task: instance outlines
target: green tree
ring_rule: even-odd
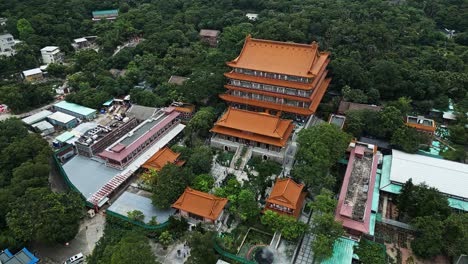
[[[196,176],[193,181],[191,185],[192,188],[203,192],[209,192],[212,188],[214,184],[215,181],[213,177],[209,174],[201,174],[197,176]]]
[[[413,185],[411,180],[408,180],[403,187],[397,201],[397,207],[400,213],[408,216],[411,218],[429,216],[440,219],[445,219],[450,214],[451,210],[448,204],[448,199],[435,188],[429,187],[425,184]]]
[[[350,136],[340,130],[337,126],[326,123],[315,126],[311,128],[301,130],[298,137],[299,150],[296,157],[296,164],[293,171],[293,175],[306,183],[311,188],[314,193],[318,193],[323,188],[333,189],[335,182],[335,178],[329,174],[329,169],[343,156],[350,141]]]
[[[214,251],[214,246],[213,233],[207,232],[203,234],[199,232],[192,232],[190,238],[189,236],[188,242],[190,249],[190,255],[186,262],[186,263],[191,264],[211,264],[216,262],[217,258]]]
[[[148,264],[155,264],[159,263],[155,259],[155,257],[152,252],[147,238],[141,234],[134,232],[128,232],[115,246],[106,248],[106,251],[110,251],[112,252],[110,260],[111,264],[137,263]]]
[[[127,212],[127,215],[129,219],[139,222],[143,222],[145,217],[143,213],[144,212],[142,212],[138,210],[135,210]]]
[[[343,228],[340,222],[335,221],[334,214],[332,213],[315,212],[313,215],[313,220],[314,225],[311,229],[311,233],[315,235],[315,239],[312,245],[312,249],[314,253],[315,258],[320,261],[328,258],[332,256],[333,250],[333,246],[336,240],[344,234]]]
[[[74,238],[78,231],[79,221],[82,216],[82,210],[84,205],[79,194],[74,192],[66,193],[54,193],[45,188],[31,188],[26,191],[25,195],[18,199],[7,216],[7,222],[15,237],[21,241],[28,241],[35,240],[51,244],[56,243],[63,243],[69,241]]]
[[[397,99],[399,100],[393,101],[391,101],[386,104],[386,106],[392,106],[400,110],[400,112],[404,115],[408,114],[411,112],[412,108],[411,104],[412,100],[410,98],[406,97],[401,97]]]
[[[468,254],[468,215],[463,213],[459,214],[452,213],[444,222],[443,240],[444,242],[445,251],[449,256],[453,257],[457,257],[463,254]]]
[[[321,261],[331,257],[333,254],[333,247],[335,240],[332,238],[324,234],[318,234],[317,236],[316,234],[314,241],[313,241],[311,246],[313,250],[314,254],[314,262],[315,264],[316,260]]]
[[[162,246],[163,244],[164,249],[168,249],[166,248],[172,243],[173,239],[171,234],[166,230],[167,231],[163,231],[159,237],[159,242]]]
[[[193,117],[188,123],[185,129],[185,135],[189,140],[190,144],[194,142],[194,138],[199,137],[206,137],[211,129],[216,116],[214,109],[211,107],[206,107],[200,109]]]
[[[295,219],[294,217],[281,214],[267,209],[261,217],[261,223],[266,226],[270,228],[274,232],[279,231],[285,239],[289,240],[293,240],[297,239],[302,235],[308,231],[308,226],[304,223]]]
[[[208,146],[200,146],[195,148],[187,163],[187,166],[191,167],[194,174],[199,174],[208,173],[211,169],[211,165],[213,161],[213,153],[210,147]]]
[[[396,146],[397,148],[409,153],[416,153],[422,144],[427,143],[429,140],[428,136],[424,133],[419,131],[414,128],[406,126],[402,126],[396,130],[393,134],[391,138],[391,144]]]
[[[436,217],[428,216],[423,216],[421,217],[416,217],[412,223],[415,228],[417,228],[418,232],[417,236],[413,239],[411,243],[411,247],[414,253],[418,256],[428,259],[432,258],[442,253],[444,242],[443,232],[444,230],[443,222]]]
[[[360,103],[366,103],[368,102],[368,98],[367,96],[362,90],[358,89],[351,89],[351,87],[347,86],[347,85],[343,87],[342,92],[344,100],[351,102]]]
[[[323,213],[333,213],[337,205],[337,200],[333,199],[333,192],[327,189],[323,188],[320,192],[320,194],[316,196],[315,197],[314,201],[311,202],[307,205],[309,206],[315,211],[317,211]]]
[[[245,190],[241,190],[238,196],[236,203],[236,211],[237,215],[241,220],[245,221],[249,221],[256,218],[259,215],[260,211],[257,200],[254,193],[250,190],[244,189]]]
[[[154,183],[152,201],[155,206],[159,208],[169,208],[177,199],[184,191],[185,187],[188,185],[191,180],[191,175],[190,171],[186,168],[182,168],[177,166],[173,164],[169,164],[164,166],[161,171],[157,174],[157,178]]]
[[[157,216],[152,216],[149,222],[148,221],[148,225],[154,226],[159,224],[159,222],[157,220]]]
[[[34,34],[34,30],[31,24],[27,19],[23,18],[22,18],[17,21],[17,29],[19,33],[20,37],[20,39],[25,40],[33,34]]]
[[[386,138],[390,138],[394,131],[395,131],[399,128],[401,128],[404,124],[403,115],[400,110],[392,106],[386,106],[382,111],[380,114],[380,128],[382,135]]]
[[[362,263],[363,264],[386,264],[386,254],[383,246],[376,243],[363,238],[362,238],[359,243],[359,244],[354,246],[354,250],[355,254],[359,257],[359,259]]]

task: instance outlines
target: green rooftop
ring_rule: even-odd
[[[56,107],[64,109],[72,112],[77,113],[84,116],[88,116],[96,113],[96,110],[83,106],[77,104],[71,103],[64,101],[62,101],[55,104],[54,103],[54,107]]]
[[[60,142],[64,143],[69,140],[73,138],[74,136],[75,135],[70,132],[67,131],[63,133],[56,137],[55,140],[56,140]]]
[[[326,260],[321,262],[321,264],[350,264],[352,261],[354,253],[354,245],[357,245],[357,242],[353,240],[346,238],[342,237],[335,241],[333,249],[333,253],[332,257]]]
[[[118,9],[113,9],[111,10],[103,10],[93,11],[92,14],[94,16],[105,16],[114,15],[118,15]]]

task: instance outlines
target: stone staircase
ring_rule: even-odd
[[[253,148],[252,146],[248,146],[247,149],[247,150],[244,156],[240,158],[242,158],[242,159],[241,166],[240,164],[239,170],[243,170],[252,156]]]
[[[241,156],[242,150],[244,146],[243,145],[239,145],[239,146],[236,151],[231,161],[230,166],[231,169],[235,169],[235,165],[238,159],[242,157],[239,156]]]

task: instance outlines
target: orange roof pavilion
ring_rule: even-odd
[[[294,127],[292,120],[284,120],[277,116],[270,115],[266,113],[253,112],[239,109],[232,108],[230,107],[224,114],[215,124],[215,126],[209,131],[216,133],[245,139],[281,147],[285,146]]]
[[[327,68],[330,61],[330,52],[320,52],[317,42],[309,44],[301,44],[289,42],[283,42],[259,39],[255,39],[248,35],[245,40],[243,48],[238,57],[226,63],[233,70],[224,74],[229,80],[225,86],[227,93],[219,95],[221,99],[235,105],[245,105],[252,106],[260,111],[268,109],[280,112],[287,112],[306,117],[315,113],[332,79],[326,77],[328,73]]]
[[[261,71],[289,75],[311,78],[317,76],[322,69],[324,64],[328,64],[328,58],[330,54],[327,52],[319,52],[317,43],[307,44],[301,44],[289,42],[283,42],[259,39],[254,39],[249,35],[246,39],[242,50],[239,56],[235,59],[227,63],[228,66]]]
[[[160,171],[163,167],[169,163],[173,163],[179,166],[183,165],[186,162],[182,161],[178,161],[178,159],[180,155],[180,153],[176,153],[172,151],[169,147],[166,146],[157,152],[142,165],[143,168],[148,169],[153,169],[157,171]]]
[[[228,199],[219,197],[206,193],[195,190],[187,187],[184,192],[172,206],[173,208],[178,209],[182,211],[188,212],[207,219],[214,221],[219,217],[223,209],[227,203]]]
[[[298,184],[293,180],[289,178],[278,178],[266,202],[265,210],[271,210],[282,214],[286,214],[294,216],[296,218],[298,218],[301,212],[304,201],[305,200],[306,192],[303,192],[304,184]],[[291,214],[286,213],[283,211],[275,208],[271,206],[272,204],[281,206],[287,208],[291,210]]]

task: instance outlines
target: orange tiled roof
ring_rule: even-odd
[[[184,105],[186,106],[175,107],[175,109],[177,112],[192,113],[194,111],[195,107],[194,105]]]
[[[296,214],[301,208],[305,197],[302,191],[305,185],[301,184],[298,184],[293,180],[289,178],[281,178],[283,179],[278,178],[266,202],[279,205],[296,210]]]
[[[231,136],[262,143],[276,146],[280,147],[284,147],[285,146],[294,127],[292,124],[289,129],[286,132],[286,134],[284,138],[280,139],[259,135],[249,133],[245,133],[241,131],[234,129],[227,128],[218,126],[215,125],[210,131],[212,132],[221,134]]]
[[[166,146],[157,152],[142,165],[143,168],[150,169],[154,169],[157,171],[161,170],[166,164],[171,163],[175,163],[180,155],[180,153],[176,153],[172,151],[169,147]]]
[[[328,59],[329,53],[325,52],[319,52],[317,43],[307,44],[302,44],[250,38],[250,34],[246,39],[242,50],[239,56],[232,61],[227,63],[229,67],[235,67],[274,73],[305,77],[311,78],[317,75],[322,68],[322,66]]]
[[[320,87],[319,87],[313,92],[312,97],[312,102],[309,108],[309,110],[313,113],[315,113],[326,91],[331,81],[330,77],[329,79],[325,79],[324,82],[323,81]]]
[[[184,192],[172,206],[173,208],[188,212],[211,220],[215,220],[218,218],[224,207],[227,203],[228,199],[224,198],[220,198],[216,196],[206,193],[191,189],[192,188],[187,187]]]
[[[284,120],[279,117],[263,113],[237,109],[229,107],[222,117],[216,122],[215,126],[234,129],[242,131],[245,133],[252,133],[273,138],[280,139],[284,138],[288,130],[292,124],[292,120]]]
[[[418,124],[407,122],[406,121],[406,125],[412,127],[416,129],[425,131],[430,132],[435,132],[436,130],[435,124],[432,126],[430,126],[422,124]]]

